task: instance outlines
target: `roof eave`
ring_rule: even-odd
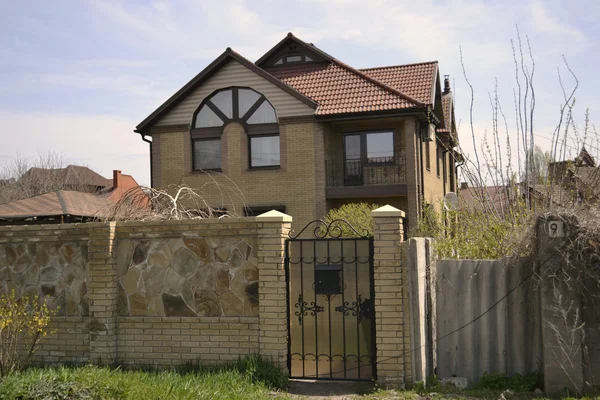
[[[437,86],[438,77],[439,73],[439,65],[436,61],[435,66],[432,78],[432,86],[431,91],[430,104],[433,106],[435,103],[435,98]]]
[[[347,119],[366,118],[398,117],[414,115],[420,115],[428,110],[428,106],[420,106],[418,107],[412,107],[403,109],[387,110],[381,110],[362,112],[343,113],[319,115],[315,116],[317,120],[324,122],[331,120]]]

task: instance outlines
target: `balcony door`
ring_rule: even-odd
[[[344,136],[344,186],[361,186],[363,183],[362,158],[362,143],[363,141],[360,134],[348,134]]]
[[[391,183],[396,179],[397,172],[395,168],[396,161],[395,156],[394,132],[391,130],[377,131],[350,133],[345,134],[344,139],[344,186],[360,186],[366,184],[376,184]]]

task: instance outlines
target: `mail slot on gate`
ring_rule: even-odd
[[[342,271],[342,265],[315,265],[315,292],[318,294],[330,295],[342,293],[341,277]]]

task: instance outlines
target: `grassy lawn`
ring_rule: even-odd
[[[58,399],[92,399],[96,400],[121,399],[141,399],[145,400],[162,399],[272,399],[277,396],[283,398],[287,397],[284,393],[276,394],[277,387],[284,385],[285,381],[279,372],[272,367],[254,359],[247,359],[225,368],[215,369],[191,368],[187,371],[147,371],[91,366],[77,367],[31,368],[23,372],[10,375],[0,380],[0,400],[29,399],[51,400]]]
[[[204,368],[192,367],[177,371],[133,370],[95,366],[30,368],[23,372],[10,375],[0,379],[0,400],[19,400],[32,399],[47,400],[88,399],[92,400],[125,399],[139,399],[143,400],[166,399],[298,399],[303,397],[290,395],[285,392],[287,380],[275,367],[257,358],[250,357],[227,367],[217,368]],[[411,391],[375,390],[369,385],[356,385],[357,394],[350,398],[367,400],[410,399],[504,399],[508,400],[545,399],[545,395],[537,395],[531,392],[527,379],[524,387],[521,381],[515,382],[513,378],[507,383],[496,377],[483,385],[467,390],[459,390],[452,387],[437,385],[427,389],[417,387]],[[500,388],[505,386],[513,389],[509,391]],[[336,400],[349,397],[340,395]]]

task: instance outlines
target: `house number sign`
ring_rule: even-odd
[[[559,220],[551,220],[546,223],[547,233],[548,231],[548,236],[551,238],[558,238],[565,237],[566,235],[565,229],[564,222]]]

